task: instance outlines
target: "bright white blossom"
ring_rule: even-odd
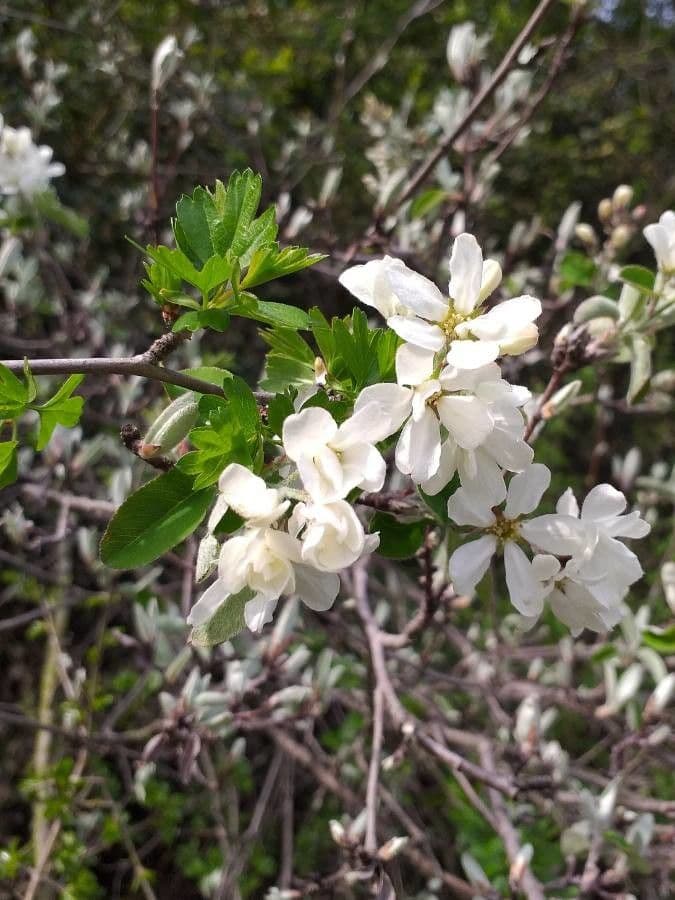
[[[463,232],[454,242],[449,266],[450,280],[447,297],[428,279],[407,267],[401,260],[386,258],[369,270],[371,263],[348,270],[340,277],[341,283],[363,302],[375,307],[385,315],[389,326],[406,341],[421,349],[447,354],[447,362],[456,368],[467,369],[479,368],[505,354],[518,355],[536,344],[539,333],[534,322],[541,313],[541,301],[528,295],[506,300],[482,314],[479,307],[501,282],[501,268],[495,260],[488,259],[484,261],[480,247],[472,235]],[[390,293],[385,289],[383,278],[388,281]],[[396,310],[404,306],[405,315]]]
[[[263,480],[239,464],[230,464],[222,474],[219,483],[221,502],[210,523],[214,527],[227,509],[231,508],[246,520],[244,526],[223,544],[218,561],[218,578],[204,593],[192,609],[188,618],[189,624],[196,626],[207,622],[222,604],[232,597],[247,591],[252,595],[243,608],[246,625],[253,631],[259,631],[272,617],[279,598],[283,595],[296,594],[312,609],[322,611],[331,607],[339,588],[339,577],[333,573],[315,571],[303,562],[301,542],[294,536],[275,526],[288,507],[288,501],[282,500],[278,490],[268,488]]]
[[[483,58],[485,47],[488,41],[487,36],[477,36],[475,26],[472,21],[466,21],[453,27],[450,32],[446,49],[446,53],[449,66],[454,76],[459,82],[463,82],[471,71]]]
[[[532,449],[523,441],[524,421],[518,407],[527,399],[529,393],[502,380],[498,366],[492,363],[478,369],[460,370],[446,365],[434,378],[434,353],[405,343],[397,350],[396,365],[398,384],[383,383],[366,387],[357,398],[354,409],[356,414],[375,404],[389,420],[388,435],[403,427],[395,452],[396,467],[431,494],[439,493],[458,470],[463,484],[477,491],[491,485],[490,497],[504,490],[501,468],[519,472],[532,461]]]
[[[585,628],[598,632],[606,632],[623,618],[622,602],[631,584],[640,578],[642,570],[636,556],[617,537],[639,538],[649,533],[649,525],[635,512],[625,515],[626,500],[623,494],[607,484],[598,485],[587,496],[580,513],[571,488],[559,499],[555,513],[523,521],[522,516],[534,511],[550,481],[550,472],[542,464],[536,464],[510,481],[504,513],[478,506],[460,489],[448,501],[449,516],[458,524],[474,524],[486,532],[481,538],[458,548],[450,559],[450,574],[457,590],[470,594],[486,571],[491,558],[500,547],[503,551],[507,586],[512,604],[533,622],[541,615],[546,599],[554,613],[576,636]],[[544,553],[536,553],[531,562],[517,543],[521,538]],[[564,566],[557,557],[565,558]]]
[[[49,186],[50,179],[63,175],[66,170],[62,163],[52,162],[53,149],[45,145],[38,146],[33,141],[30,129],[23,127],[15,129],[4,124],[0,115],[0,194],[21,194],[28,197],[46,190]]]
[[[656,257],[658,268],[663,272],[667,274],[675,273],[675,211],[669,210],[661,215],[658,222],[645,227],[643,231],[645,237],[652,247]]]
[[[384,482],[386,467],[384,460],[374,444],[386,436],[388,422],[376,403],[370,407],[364,407],[339,426],[327,410],[317,407],[310,407],[287,417],[284,423],[282,438],[284,449],[288,457],[295,462],[305,488],[315,502],[328,503],[343,498],[355,487],[368,491],[380,490]]]
[[[529,519],[522,518],[534,512],[550,482],[551,474],[545,465],[535,463],[519,474],[513,476],[508,487],[503,511],[494,509],[500,502],[486,496],[477,496],[460,487],[448,500],[448,514],[456,524],[473,526],[485,532],[482,536],[459,547],[450,558],[449,567],[450,576],[457,591],[464,594],[471,594],[486,572],[492,558],[498,550],[503,551],[507,587],[512,604],[524,616],[535,617],[541,614],[545,597],[550,587],[533,571],[531,562],[520,546],[521,539],[548,553],[569,556],[579,553],[583,545],[577,521],[573,516],[561,514],[544,515]]]
[[[363,526],[351,505],[342,499],[331,503],[321,504],[300,502],[295,506],[289,521],[289,533],[296,537],[302,536],[301,558],[304,562],[321,571],[336,572],[353,564],[364,554],[372,552],[379,545],[379,535],[366,535]]]

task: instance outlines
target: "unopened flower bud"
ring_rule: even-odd
[[[401,852],[401,851],[407,844],[410,839],[406,836],[396,836],[387,841],[379,850],[377,854],[380,860],[386,862],[392,859]]]
[[[182,441],[192,429],[198,418],[198,412],[197,401],[192,393],[188,392],[179,396],[161,413],[148,430],[144,439],[144,444],[156,447],[155,454],[169,451]]]
[[[648,699],[645,707],[644,718],[648,719],[656,717],[666,708],[675,694],[675,673],[669,673],[666,677],[662,679]]]
[[[550,400],[544,406],[542,412],[544,418],[547,419],[559,413],[568,406],[571,402],[578,394],[582,385],[581,380],[575,379],[564,386],[552,396]]]
[[[611,242],[612,246],[618,249],[623,247],[630,241],[632,234],[630,227],[626,225],[620,225],[613,229],[611,236]]]
[[[634,194],[633,188],[626,184],[622,184],[615,189],[612,200],[613,208],[620,209],[629,206],[633,198]]]
[[[517,890],[532,858],[534,850],[532,844],[525,844],[518,852],[511,866],[509,873],[509,882],[513,889]]]
[[[314,370],[315,382],[320,385],[325,385],[327,376],[327,369],[324,360],[320,356],[316,356],[314,363]]]
[[[176,37],[172,35],[164,39],[158,46],[153,57],[152,65],[151,88],[154,94],[163,88],[174,73],[183,54],[182,50],[178,48]]]
[[[608,222],[612,216],[613,210],[612,201],[608,198],[603,198],[598,205],[598,217],[603,222]]]
[[[575,234],[578,239],[584,243],[593,246],[596,242],[597,238],[594,229],[587,223],[578,223],[575,228]]]
[[[333,819],[329,821],[329,828],[332,839],[339,846],[344,846],[346,834],[345,830],[341,823],[337,820]]]

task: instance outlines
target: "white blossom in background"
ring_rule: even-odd
[[[183,51],[178,47],[177,38],[171,34],[159,43],[153,56],[151,74],[151,92],[156,93],[160,92],[175,72],[179,63],[183,56]]]
[[[506,492],[506,501],[503,511],[494,509],[501,503],[499,499],[473,494],[461,486],[448,500],[448,515],[459,526],[469,525],[484,531],[482,536],[459,547],[452,555],[449,562],[449,573],[456,590],[461,593],[470,595],[486,573],[492,558],[498,551],[503,552],[507,587],[512,604],[523,615],[531,618],[541,615],[545,598],[550,589],[519,544],[522,539],[537,549],[570,557],[582,550],[583,542],[577,520],[573,516],[561,514],[544,515],[529,519],[522,518],[534,512],[550,483],[551,473],[545,465],[534,463],[523,472],[512,477]]]
[[[501,379],[499,367],[493,363],[479,369],[461,370],[446,366],[434,377],[434,353],[405,343],[398,349],[396,357],[397,384],[384,383],[366,387],[355,401],[355,414],[376,403],[389,419],[388,434],[393,434],[403,426],[396,448],[395,459],[398,470],[408,475],[428,493],[439,493],[458,470],[463,484],[474,491],[480,491],[491,484],[490,497],[505,492],[501,468],[519,472],[532,461],[532,449],[523,441],[524,421],[518,408],[529,395],[526,391],[509,385]]]
[[[467,21],[453,27],[450,32],[447,43],[446,52],[449,67],[457,81],[464,82],[483,58],[485,49],[489,39],[487,35],[477,36],[475,24],[471,21]]]
[[[450,279],[447,298],[430,280],[407,267],[400,259],[384,258],[375,278],[363,266],[348,270],[340,276],[340,282],[359,299],[383,312],[390,327],[407,342],[421,349],[447,354],[446,360],[451,365],[463,369],[479,368],[495,360],[501,355],[517,355],[534,346],[538,339],[538,330],[534,322],[541,313],[541,302],[534,297],[526,295],[501,302],[484,314],[479,308],[501,282],[501,269],[497,261],[489,259],[484,261],[480,247],[472,235],[463,232],[454,241],[449,267]],[[381,271],[385,275],[396,303],[392,301],[382,286]],[[396,305],[404,307],[405,314],[396,311]]]
[[[45,145],[36,145],[33,141],[30,129],[23,127],[16,129],[6,125],[0,115],[0,194],[20,194],[28,198],[47,189],[51,179],[63,175],[66,169],[62,163],[52,162],[53,149]]]
[[[386,437],[388,421],[377,404],[361,409],[339,426],[327,410],[314,406],[287,417],[283,426],[282,443],[287,456],[296,463],[304,487],[315,502],[327,503],[344,498],[355,487],[368,491],[380,490],[384,482],[386,467],[384,460],[374,444]]]
[[[659,270],[668,275],[675,273],[675,211],[669,210],[661,215],[658,222],[646,226],[643,231],[645,237],[654,250]]]

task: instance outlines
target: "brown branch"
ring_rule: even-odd
[[[540,0],[538,5],[494,72],[490,79],[474,98],[467,111],[453,131],[440,141],[436,148],[404,185],[402,192],[397,197],[393,209],[397,209],[411,197],[432,172],[443,157],[473,121],[482,106],[495,92],[505,79],[508,73],[517,61],[520,52],[550,8],[556,0]],[[394,210],[390,208],[381,212],[376,221],[375,227],[376,231],[384,216]]]

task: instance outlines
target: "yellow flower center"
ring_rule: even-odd
[[[445,318],[439,325],[449,341],[456,337],[456,330],[457,326],[476,317],[480,314],[478,310],[474,310],[469,313],[462,313],[455,310],[452,298],[449,298],[449,311]]]
[[[517,540],[519,536],[519,520],[506,518],[499,510],[494,510],[495,522],[486,529],[486,532],[494,535],[498,540],[502,544],[510,540]]]

